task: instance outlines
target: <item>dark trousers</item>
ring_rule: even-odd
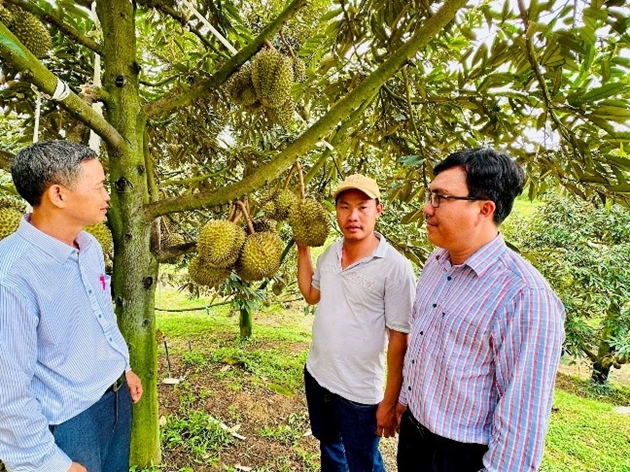
[[[50,427],[58,447],[66,453],[72,460],[81,464],[87,468],[88,472],[129,472],[129,456],[132,403],[128,386],[124,382],[118,391],[107,391],[99,401],[83,412],[61,424]]]
[[[487,445],[460,442],[439,436],[433,433],[417,421],[408,409],[402,414],[397,457],[398,472],[477,472],[483,468],[482,458],[488,449]]]
[[[384,466],[381,454],[378,447],[380,438],[376,434],[376,410],[378,405],[361,404],[346,399],[329,391],[320,385],[304,368],[306,397],[312,433],[320,442],[321,462],[321,472],[385,472]]]

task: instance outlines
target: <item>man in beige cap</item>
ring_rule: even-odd
[[[312,432],[320,442],[322,472],[345,471],[353,472],[384,471],[383,462],[378,447],[380,437],[394,436],[398,427],[395,411],[402,382],[402,368],[411,322],[410,316],[414,297],[415,278],[410,263],[389,244],[382,235],[373,229],[383,209],[376,180],[358,174],[347,177],[333,193],[336,203],[336,216],[343,238],[329,246],[319,258],[314,271],[308,247],[298,245],[298,283],[307,303],[317,305],[313,327],[312,343],[305,368],[305,386]],[[387,380],[385,389],[385,351],[387,347]]]

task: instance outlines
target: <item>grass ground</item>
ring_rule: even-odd
[[[158,325],[169,346],[172,377],[185,378],[177,385],[160,384],[159,388],[164,464],[151,470],[176,471],[314,471],[318,470],[318,444],[310,435],[302,385],[302,370],[310,339],[311,316],[304,316],[303,302],[285,305],[275,305],[259,310],[254,319],[254,334],[251,340],[239,343],[238,315],[232,315],[226,306],[206,310],[172,313],[158,312]],[[618,406],[630,406],[630,388],[617,385],[594,391],[587,381],[561,373],[559,377],[542,470],[546,472],[630,472],[630,417],[613,411]],[[202,299],[190,300],[182,293],[162,288],[158,293],[157,306],[168,309],[202,307],[206,301]],[[395,470],[395,440],[383,441],[383,451],[389,470]],[[164,346],[160,352],[160,374],[163,379],[168,376]]]

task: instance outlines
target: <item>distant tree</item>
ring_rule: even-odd
[[[577,197],[550,193],[544,200],[544,204],[523,224],[508,227],[507,236],[536,267],[540,270],[562,300],[567,311],[565,352],[572,356],[587,357],[592,365],[592,381],[599,384],[606,382],[612,366],[617,368],[630,361],[630,276],[630,211],[618,205],[606,205],[597,200],[585,201]]]

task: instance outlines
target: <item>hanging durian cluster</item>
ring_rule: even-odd
[[[33,55],[39,59],[44,58],[52,47],[52,39],[48,30],[42,22],[34,15],[14,5],[8,5],[4,6],[0,3],[0,20]]]
[[[299,201],[298,197],[289,189],[283,189],[274,191],[270,194],[262,208],[263,212],[267,218],[278,221],[285,221],[288,217],[290,208]]]
[[[242,209],[247,221],[247,231],[231,220],[211,220],[202,227],[199,233],[197,244],[198,255],[189,263],[189,274],[192,280],[200,285],[215,287],[223,283],[229,276],[233,268],[244,281],[255,281],[273,277],[279,269],[283,247],[282,241],[275,231],[273,223],[269,220],[263,219],[252,222],[245,206],[241,204]]]
[[[304,80],[306,68],[305,62],[300,59],[283,55],[271,46],[262,50],[254,57],[252,62],[244,66],[227,81],[226,89],[231,100],[242,106],[248,111],[262,111],[269,122],[285,126],[291,122],[294,112],[294,104],[291,95],[291,90],[295,82]]]
[[[0,197],[0,240],[3,239],[16,231],[20,223],[22,217],[25,211],[25,205],[18,200],[8,197]]]
[[[246,236],[245,231],[239,226],[231,221],[223,220],[211,220],[202,227],[199,233],[197,244],[198,256],[191,261],[188,268],[191,279],[200,285],[215,287],[221,284],[229,277],[231,270],[238,258]]]

